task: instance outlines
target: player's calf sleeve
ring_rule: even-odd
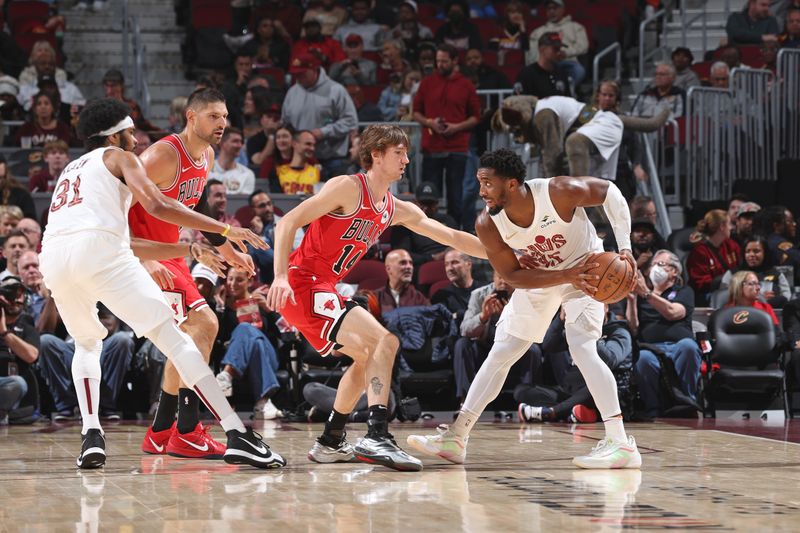
[[[204,361],[200,352],[190,337],[178,329],[170,318],[146,334],[156,347],[170,359],[186,385],[194,390],[211,412],[219,421],[226,432],[232,429],[244,431],[244,427],[225,397],[208,365]]]
[[[100,429],[99,406],[101,372],[100,359],[102,348],[102,340],[82,340],[76,339],[74,356],[72,361],[71,370],[77,398],[82,417],[82,433],[84,434],[90,429]]]
[[[525,340],[506,334],[503,338],[496,338],[490,352],[477,373],[470,387],[458,418],[451,428],[454,433],[462,437],[466,436],[488,404],[498,396],[507,377],[509,370],[531,346],[532,341]]]
[[[597,349],[598,334],[587,330],[581,323],[581,316],[576,322],[566,324],[565,330],[571,356],[586,382],[588,388],[603,419],[606,420],[621,413],[617,390],[617,384],[612,372],[598,354]]]

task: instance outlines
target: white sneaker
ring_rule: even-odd
[[[600,441],[591,451],[588,455],[575,457],[573,460],[573,464],[579,467],[589,469],[608,469],[631,468],[640,468],[642,463],[641,456],[637,448],[635,440],[632,436],[628,436],[627,442],[620,442],[607,437]]]
[[[216,379],[225,397],[231,397],[233,393],[233,377],[226,371],[224,370],[216,375]]]
[[[283,416],[283,413],[272,403],[270,399],[262,399],[258,400],[254,406],[254,419],[259,420],[272,420]]]
[[[423,435],[411,435],[407,437],[407,442],[409,446],[422,453],[433,456],[436,456],[456,464],[463,464],[466,456],[466,446],[468,441],[468,437],[463,439],[449,431],[449,426],[442,424],[437,427],[438,434],[425,436]]]

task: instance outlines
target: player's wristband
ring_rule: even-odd
[[[219,234],[223,237],[227,237],[230,232],[231,228],[231,225],[227,223],[225,229]]]

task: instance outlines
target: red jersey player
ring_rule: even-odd
[[[392,369],[399,342],[367,311],[337,293],[335,287],[388,226],[401,224],[423,235],[473,256],[486,258],[485,250],[474,235],[449,228],[426,216],[416,205],[394,198],[389,191],[390,184],[400,179],[408,162],[408,137],[401,128],[386,123],[368,126],[361,135],[360,156],[367,174],[339,176],[328,181],[319,193],[288,212],[278,223],[275,232],[275,278],[268,294],[268,306],[279,311],[323,356],[336,349],[350,356],[355,361],[341,379],[332,413],[323,432],[308,454],[311,460],[324,463],[349,461],[354,457],[366,462],[380,464],[399,470],[422,470],[422,463],[399,448],[388,431],[387,406]],[[355,448],[346,441],[344,427],[349,414],[366,388],[369,403],[368,434]],[[290,256],[295,230],[310,225],[300,246]]]
[[[181,133],[168,136],[149,147],[140,157],[149,177],[165,195],[176,199],[188,207],[203,211],[205,200],[203,193],[209,169],[213,167],[213,151],[209,144],[219,142],[226,125],[227,111],[224,96],[216,89],[198,89],[189,96],[186,108],[187,125]],[[210,459],[221,458],[226,446],[213,440],[199,421],[199,397],[190,389],[185,387],[173,365],[166,362],[159,405],[152,426],[148,429],[142,444],[142,450],[148,453]],[[182,257],[159,261],[143,261],[144,266],[162,288],[183,330],[194,340],[207,362],[218,330],[218,323],[215,315],[199,292]],[[160,221],[138,206],[130,209],[129,222],[132,237],[165,243],[165,249],[178,244],[180,228],[176,225]],[[228,263],[251,274],[255,271],[250,256],[237,251],[220,235],[204,234],[211,244],[215,246]],[[176,408],[179,415],[174,425]]]

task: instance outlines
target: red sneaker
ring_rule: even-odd
[[[578,423],[593,423],[597,422],[598,418],[596,410],[581,404],[578,404],[573,407],[571,417],[569,417],[575,420],[571,420]]]
[[[141,446],[142,451],[149,454],[161,455],[166,454],[167,444],[173,432],[176,431],[176,423],[173,423],[172,427],[166,430],[154,432],[151,425],[148,429]]]
[[[172,456],[188,458],[217,459],[222,459],[226,449],[226,445],[214,440],[208,432],[208,428],[199,423],[193,431],[185,434],[180,434],[177,430],[173,432],[167,444],[166,453]]]

